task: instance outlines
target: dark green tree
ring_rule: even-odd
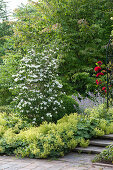
[[[0,20],[5,20],[3,19],[7,20],[7,16],[6,3],[4,0],[0,0]]]
[[[5,48],[4,44],[7,42],[6,37],[6,36],[10,36],[11,32],[12,32],[10,28],[9,22],[8,21],[8,17],[6,5],[7,5],[5,1],[4,0],[0,0],[0,59],[1,57],[0,61],[2,61],[2,56],[6,55],[5,54]]]
[[[58,0],[44,0],[40,2],[32,2],[28,5],[17,10],[15,14],[18,20],[15,24],[14,29],[15,50],[23,55],[27,53],[28,49],[33,47],[36,51],[43,50],[44,45],[55,43],[59,50],[56,56],[60,62],[59,69],[59,76],[62,80],[64,87],[68,94],[78,92],[84,95],[89,91],[94,91],[94,81],[92,76],[95,63],[98,60],[105,60],[105,47],[108,41],[110,35],[111,29],[111,22],[110,18],[113,12],[113,2],[110,0],[88,0]]]
[[[6,6],[7,5],[5,1],[4,0],[0,0],[0,105],[6,105],[10,103],[12,97],[12,93],[10,93],[9,88],[10,86],[8,85],[12,83],[12,79],[11,75],[13,74],[14,68],[14,63],[12,61],[13,57],[10,58],[10,57],[6,59],[5,57],[6,53],[7,50],[8,52],[11,47],[10,40],[11,42],[10,37],[12,34],[13,33],[12,28],[9,21],[8,20],[8,14]]]

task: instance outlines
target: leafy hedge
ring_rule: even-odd
[[[12,112],[12,110],[9,105],[4,105],[0,106],[0,113],[7,113],[8,114]]]
[[[104,106],[105,105],[102,105],[96,108],[86,110],[85,115],[82,115],[75,113],[68,115],[64,116],[62,119],[58,120],[56,124],[54,123],[49,123],[45,122],[39,126],[38,127],[34,127],[29,124],[30,125],[28,125],[19,118],[11,114],[7,117],[5,113],[0,115],[0,153],[3,154],[15,154],[19,156],[25,157],[36,158],[58,157],[62,156],[66,153],[67,153],[73,149],[78,145],[80,146],[87,147],[89,143],[89,139],[92,137],[101,136],[105,134],[113,133],[113,108],[111,108],[107,111]]]

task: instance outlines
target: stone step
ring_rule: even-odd
[[[105,147],[111,144],[113,144],[113,140],[111,140],[105,139],[107,140],[103,139],[92,139],[94,140],[90,140],[90,145],[97,146]]]
[[[78,147],[73,150],[75,152],[80,152],[87,153],[91,153],[98,154],[102,152],[105,148],[96,146],[89,146],[86,148]]]
[[[112,139],[113,141],[113,134],[108,134],[110,135],[104,135],[97,138],[106,139]]]
[[[97,154],[101,153],[104,149],[105,151],[105,147],[111,144],[113,144],[113,134],[108,134],[110,135],[105,135],[100,137],[99,136],[97,140],[97,138],[95,139],[90,140],[90,145],[86,148],[78,147],[73,150],[74,152],[78,152],[91,153]]]

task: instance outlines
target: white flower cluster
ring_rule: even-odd
[[[42,52],[44,53],[38,53],[38,54],[34,56],[34,52],[29,52],[28,56],[22,58],[21,62],[20,69],[17,75],[13,75],[16,84],[15,88],[18,92],[18,96],[14,99],[17,103],[17,105],[16,106],[21,114],[31,115],[32,114],[39,118],[39,114],[40,115],[40,119],[45,120],[48,118],[53,118],[54,114],[58,114],[58,110],[63,107],[63,102],[61,99],[59,102],[59,96],[64,93],[62,93],[62,85],[57,79],[58,75],[57,72],[57,68],[58,66],[57,61],[54,57],[54,51],[52,50],[46,50]],[[32,120],[35,121],[35,119]]]

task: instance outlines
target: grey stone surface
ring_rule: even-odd
[[[109,139],[113,139],[113,134],[108,134],[110,135],[105,135],[100,137],[100,138]]]
[[[90,145],[94,145],[97,146],[95,145],[100,146],[104,146],[105,147],[111,144],[113,144],[113,140],[111,140],[105,139],[107,140],[103,139],[95,139],[90,141]]]
[[[73,150],[76,151],[86,153],[93,153],[97,154],[101,152],[105,149],[104,147],[96,146],[89,146],[86,148],[78,147]]]
[[[86,153],[96,153],[97,154],[101,152],[105,149],[105,147],[111,144],[113,144],[113,140],[112,137],[113,139],[113,134],[108,134],[110,135],[106,135],[99,137],[97,138],[99,139],[94,139],[90,140],[90,145],[86,148],[78,147],[73,150],[76,151]]]
[[[0,156],[0,170],[109,170],[113,169],[112,167],[105,166],[93,165],[91,161],[94,157],[96,155],[88,154],[71,153],[57,160],[39,159],[28,159],[30,158],[19,159],[15,157],[7,156]]]

